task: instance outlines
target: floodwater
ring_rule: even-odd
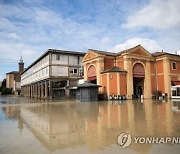
[[[68,154],[75,153],[103,153],[107,154],[120,153],[143,153],[159,154],[157,153],[168,154],[179,153],[180,149],[180,144],[176,143],[166,143],[156,144],[144,143],[140,144],[133,141],[129,146],[123,149],[118,145],[117,141],[118,135],[124,132],[129,132],[132,137],[180,137],[180,102],[168,100],[169,101],[154,101],[147,99],[142,102],[138,100],[134,101],[129,100],[121,102],[120,101],[112,102],[79,102],[71,100],[65,100],[47,101],[36,99],[32,99],[16,97],[8,97],[0,96],[0,154],[45,154],[64,153]]]

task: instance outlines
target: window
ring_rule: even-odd
[[[58,53],[56,56],[56,60],[60,60],[60,55]]]
[[[77,56],[74,56],[70,55],[69,58],[69,65],[78,65],[78,60]]]
[[[79,70],[79,75],[82,76],[84,75],[84,70],[85,69],[81,68]]]
[[[174,87],[176,88],[172,90],[172,96],[180,96],[180,87]]]
[[[177,96],[180,96],[180,87],[177,87]]]
[[[72,68],[68,71],[72,74],[77,74],[78,73],[78,69],[76,68]]]
[[[77,74],[77,69],[74,69],[74,74]]]
[[[172,69],[175,70],[176,68],[176,62],[173,62],[172,65]]]

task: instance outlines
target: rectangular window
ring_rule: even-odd
[[[70,68],[69,71],[69,73],[74,74],[78,74],[78,69],[76,68]]]
[[[173,62],[172,65],[172,69],[175,70],[176,68],[176,62]]]
[[[78,65],[78,60],[77,56],[74,56],[70,55],[69,58],[69,65]]]
[[[177,96],[180,96],[180,87],[177,87]]]
[[[77,74],[78,70],[77,72],[77,69],[74,69],[74,74]]]
[[[73,73],[73,70],[70,70],[70,73]]]
[[[60,60],[60,55],[58,54],[56,54],[56,60]]]
[[[84,69],[83,68],[79,68],[79,75],[82,76],[84,75]]]

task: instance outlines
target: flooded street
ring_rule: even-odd
[[[118,135],[124,132],[130,132],[132,137],[140,136],[147,137],[180,137],[180,102],[176,101],[170,101],[164,102],[160,101],[144,100],[144,102],[127,100],[122,102],[119,101],[115,102],[79,102],[71,100],[54,100],[53,102],[36,99],[29,99],[14,97],[4,97],[0,96],[0,154],[30,154],[69,153],[103,153],[107,154],[112,153],[157,153],[168,154],[179,153],[180,149],[180,144],[137,144],[133,143],[125,149],[121,149],[117,143],[117,139]]]

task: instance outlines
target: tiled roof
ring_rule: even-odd
[[[142,45],[137,45],[137,46],[127,49],[117,53],[116,55],[120,55],[134,49]]]
[[[111,56],[115,56],[116,54],[116,53],[104,51],[97,50],[91,49],[89,49],[89,50],[99,54],[107,55]]]
[[[84,52],[74,51],[61,50],[53,49],[48,49],[48,51],[53,52],[61,53],[66,54],[70,54],[81,55],[85,55],[85,53]]]
[[[102,87],[96,84],[90,83],[89,81],[85,81],[84,83],[77,86],[78,87]]]
[[[152,53],[152,56],[156,57],[164,55],[168,55],[179,56],[180,58],[180,55],[170,53],[164,52],[154,52],[156,53]]]
[[[153,55],[151,56],[158,57],[156,56],[161,56],[166,54],[168,53],[162,52],[156,52],[151,54]]]
[[[171,82],[173,85],[174,86],[180,85],[180,81],[171,81]]]
[[[134,49],[142,45],[137,45],[137,46],[124,50],[117,53],[104,51],[96,50],[92,49],[88,49],[90,50],[97,53],[107,55],[114,56],[118,56],[124,53]]]
[[[18,71],[13,71],[6,73],[7,74],[17,74],[21,72]]]
[[[147,50],[140,45],[137,45],[137,46],[124,50],[117,53],[110,52],[97,50],[92,49],[88,49],[90,50],[97,53],[105,55],[116,56],[118,56],[122,54],[135,49],[139,47],[141,47],[148,52]],[[175,54],[171,53],[163,52],[157,52],[153,53],[149,53],[153,56],[156,57],[164,55],[165,55],[180,56],[180,55]]]
[[[102,73],[115,72],[127,72],[125,69],[114,66],[114,67],[111,68],[101,72]]]

